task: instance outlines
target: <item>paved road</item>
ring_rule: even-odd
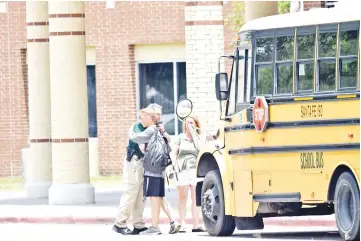
[[[0,224],[0,241],[59,241],[70,240],[79,241],[83,240],[90,241],[101,241],[105,240],[110,241],[117,241],[121,240],[122,236],[111,231],[111,226],[107,225],[66,225],[46,224],[42,225],[36,224]],[[211,240],[227,240],[231,239],[239,241],[248,240],[261,240],[265,241],[284,240],[330,240],[341,241],[340,236],[333,230],[321,228],[315,229],[316,228],[291,229],[275,227],[270,227],[257,234],[251,234],[248,232],[243,232],[237,231],[232,237],[215,237]],[[174,241],[190,241],[195,239],[200,240],[209,240],[210,238],[206,233],[200,234],[186,233],[184,234],[177,234],[171,235],[167,234],[156,236],[158,241],[164,240],[169,241],[169,237]],[[127,236],[127,240],[144,240],[144,236]],[[167,230],[167,226],[162,226],[161,228],[165,233]]]

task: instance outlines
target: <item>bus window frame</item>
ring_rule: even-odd
[[[295,33],[294,28],[290,27],[290,28],[277,29],[275,32],[274,45],[275,43],[274,58],[274,64],[273,69],[274,75],[273,73],[274,79],[274,95],[272,96],[285,96],[285,97],[294,95],[293,94],[294,73],[294,51],[292,51],[292,58],[289,60],[284,60],[278,61],[277,58],[278,57],[277,50],[277,38],[280,37],[284,37],[293,36],[294,39],[296,37],[294,33]],[[277,67],[280,66],[291,66],[292,68],[292,85],[291,92],[289,93],[278,93],[278,71]],[[293,40],[293,50],[295,42],[293,38]]]
[[[236,105],[238,104],[242,104],[249,103],[250,101],[250,96],[248,96],[248,85],[250,85],[250,93],[252,90],[252,78],[253,70],[252,72],[253,64],[252,54],[253,50],[252,45],[240,45],[242,46],[237,46],[239,58],[241,55],[240,56],[241,51],[244,51],[244,63],[243,84],[243,100],[239,100],[238,97],[239,93],[238,93],[240,81],[239,79],[240,63],[240,59],[237,60],[237,64],[238,68],[237,73],[237,86],[236,97]],[[250,64],[251,64],[250,72],[249,74],[248,68],[245,68]],[[251,63],[247,62],[250,57],[251,59]]]
[[[311,95],[315,92],[313,87],[315,82],[315,54],[317,50],[316,45],[317,30],[316,26],[303,26],[301,27],[296,27],[296,44],[295,63],[295,91],[294,95],[296,96],[300,96]],[[314,72],[312,84],[312,89],[310,90],[300,90],[298,89],[299,77],[299,71],[298,64],[311,64],[309,63],[313,64],[314,69],[313,70]],[[300,36],[311,35],[309,34],[314,34],[313,53],[313,58],[305,59],[298,59],[298,51],[299,53],[298,46],[298,37]]]
[[[253,84],[254,90],[253,90],[258,96],[257,91],[257,80],[258,82],[257,76],[258,70],[257,66],[266,66],[270,65],[272,67],[273,85],[272,94],[262,95],[266,98],[273,97],[275,94],[275,84],[274,86],[275,78],[274,80],[275,72],[274,68],[275,62],[275,32],[274,28],[269,30],[265,30],[257,31],[254,36],[254,41],[252,41],[254,45],[253,52],[253,59],[252,63],[254,67],[253,72],[254,73],[253,77],[254,85]],[[257,63],[256,59],[257,43],[257,39],[260,38],[269,38],[267,37],[271,37],[273,38],[272,45],[273,43],[272,56],[272,61],[268,62],[259,62]]]
[[[338,42],[337,51],[338,57],[337,64],[338,62],[337,69],[338,73],[337,78],[337,92],[341,92],[356,91],[359,84],[359,56],[360,48],[359,50],[360,26],[360,22],[358,21],[351,21],[349,22],[343,22],[338,24]],[[340,62],[345,59],[356,59],[358,67],[357,66],[356,86],[354,87],[347,87],[341,88],[341,67]],[[356,55],[349,55],[341,56],[341,35],[340,35],[342,31],[357,31],[357,51]]]
[[[316,28],[317,33],[316,38],[317,51],[316,66],[313,67],[316,69],[316,89],[315,89],[313,94],[317,95],[324,94],[332,93],[336,93],[338,92],[336,87],[337,81],[338,72],[337,69],[338,41],[339,32],[338,31],[338,24],[336,23],[331,23],[333,24],[328,24],[316,25],[317,30]],[[329,63],[334,61],[335,63],[335,86],[334,90],[322,91],[320,89],[320,77],[319,79],[320,71],[320,62]],[[322,33],[336,33],[336,45],[335,56],[333,57],[319,57],[319,42],[320,34]]]
[[[256,71],[258,66],[273,65],[273,95],[261,95],[270,100],[277,99],[292,99],[298,97],[331,96],[339,94],[352,94],[359,93],[360,87],[360,42],[360,21],[350,21],[348,22],[344,22],[324,24],[319,24],[296,27],[283,28],[278,30],[284,31],[286,29],[293,29],[294,43],[295,49],[293,63],[294,72],[293,77],[293,88],[294,90],[292,94],[276,94],[277,79],[276,66],[277,35],[277,29],[271,29],[255,31],[252,40],[252,49],[251,54],[252,62],[251,75],[250,102],[252,105],[257,95],[257,75]],[[356,81],[356,88],[354,87],[339,88],[340,84],[340,78],[341,72],[339,63],[341,59],[346,59],[349,57],[342,56],[340,57],[340,31],[346,31],[339,26],[358,26],[347,30],[358,30],[358,39],[357,54],[349,58],[356,58],[358,62],[358,67],[357,71],[358,75]],[[335,89],[330,91],[319,91],[319,65],[320,61],[323,62],[335,61]],[[313,86],[312,90],[300,91],[297,89],[298,85],[298,68],[296,67],[298,63],[313,63],[314,69]],[[319,41],[319,34],[326,32],[336,32],[336,52],[335,57],[319,57],[318,49]],[[298,46],[297,37],[300,35],[306,35],[309,34],[315,34],[314,47],[314,55],[312,59],[297,59],[298,51]],[[257,38],[265,38],[268,37],[273,37],[273,43],[272,62],[256,62],[256,53],[257,49],[256,42]]]

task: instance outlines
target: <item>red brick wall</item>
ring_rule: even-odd
[[[323,8],[325,6],[323,1],[304,1],[304,10],[308,10],[312,8]]]
[[[20,157],[20,150],[26,145],[28,136],[27,103],[27,80],[26,57],[26,45],[25,2],[8,2],[8,13],[0,13],[0,131],[1,135],[0,140],[0,176],[19,176],[21,172]]]
[[[125,148],[127,144],[127,132],[132,122],[136,121],[136,83],[134,53],[134,44],[154,44],[163,43],[184,42],[184,2],[134,2],[123,1],[115,3],[115,9],[106,9],[106,2],[86,2],[86,33],[87,45],[96,46],[97,105],[98,134],[99,142],[99,170],[101,175],[118,174],[121,170],[121,163],[125,154]]]
[[[87,45],[96,47],[97,108],[99,147],[99,165],[100,174],[106,175],[111,174],[119,174],[121,170],[121,163],[125,152],[127,131],[131,123],[136,120],[136,83],[134,53],[134,44],[151,44],[184,42],[184,2],[116,2],[114,9],[107,9],[105,2],[86,2],[86,39]],[[8,9],[8,13],[0,13],[0,134],[0,176],[20,175],[21,171],[20,158],[20,150],[27,144],[28,132],[27,82],[26,49],[26,33],[25,2],[11,2]]]

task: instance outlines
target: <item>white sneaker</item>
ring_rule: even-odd
[[[174,222],[170,223],[170,229],[169,234],[174,234],[178,232],[179,232],[179,231],[181,227],[181,225],[173,221]]]
[[[139,235],[157,235],[161,234],[161,232],[159,228],[151,226],[152,227],[150,227],[146,230],[142,232],[139,233]]]

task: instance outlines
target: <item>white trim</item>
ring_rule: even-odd
[[[182,59],[177,59],[173,60],[163,60],[147,61],[148,60],[140,61],[136,61],[137,65],[138,63],[141,64],[145,64],[160,63],[167,63],[182,62],[186,62],[186,60]]]
[[[178,125],[176,115],[176,106],[178,102],[178,86],[177,65],[178,62],[173,62],[173,87],[174,99],[173,97],[174,105],[174,113],[175,117],[174,120],[175,134],[178,135]]]
[[[356,6],[356,10],[352,3],[349,7],[341,8],[323,8],[313,9],[308,11],[288,13],[284,14],[274,15],[260,18],[252,20],[246,23],[241,27],[240,32],[249,31],[266,30],[271,29],[292,27],[305,26],[324,24],[343,22],[360,20],[360,15]]]
[[[96,63],[94,62],[90,62],[85,64],[87,65],[85,66],[96,66]]]
[[[137,62],[135,62],[135,78],[136,86],[135,84],[136,90],[136,112],[135,117],[137,121],[138,119],[138,113],[140,109],[140,86],[139,69],[139,63]]]

